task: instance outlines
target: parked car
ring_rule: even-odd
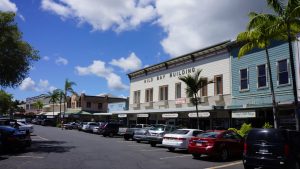
[[[252,169],[257,167],[270,168],[295,169],[300,169],[300,132],[296,131],[287,130],[281,129],[252,129],[248,134],[245,141],[244,148],[243,159],[244,169]]]
[[[103,124],[103,125],[99,127],[99,133],[105,137],[107,136],[112,137],[115,135],[117,135],[119,131],[120,124],[116,123],[107,123]]]
[[[94,127],[92,133],[97,134],[101,134],[99,132],[99,128],[105,124],[105,122],[98,122],[99,125],[96,127]]]
[[[154,147],[158,144],[162,144],[163,137],[164,135],[173,131],[177,129],[175,126],[165,125],[156,125],[156,126],[148,130],[147,135],[146,133],[146,138],[149,142],[152,147]]]
[[[31,139],[29,131],[20,130],[12,127],[10,126],[0,126],[0,127],[1,143],[3,148],[16,148],[23,149],[27,147],[31,146]]]
[[[56,124],[56,123],[55,119],[44,119],[41,121],[41,125],[44,126],[55,126]]]
[[[148,131],[151,127],[147,128],[140,128],[134,131],[133,140],[134,140],[139,143],[142,141],[147,141],[147,139],[146,139]]]
[[[27,130],[31,133],[33,133],[34,130],[33,125],[29,124],[25,124],[21,122],[16,122],[16,127],[20,129],[21,130]]]
[[[79,131],[83,131],[82,130],[83,125],[87,124],[87,122],[80,122],[77,128]]]
[[[123,136],[125,140],[134,140],[133,135],[134,137],[135,132],[141,128],[150,128],[151,126],[152,125],[144,124],[135,124],[137,125],[133,125],[131,128],[127,128],[127,129]]]
[[[176,149],[180,149],[187,150],[188,148],[189,142],[192,137],[195,137],[204,131],[196,129],[195,129],[178,129],[168,134],[165,134],[162,142],[163,146],[168,147],[168,150],[173,152]]]
[[[63,124],[63,127],[66,129],[72,129],[70,130],[74,129],[77,129],[79,124],[75,122],[68,122],[70,123]]]
[[[88,122],[82,126],[82,131],[88,132],[92,132],[94,127],[98,127],[99,125],[99,123],[95,122]]]
[[[188,147],[188,151],[192,154],[194,158],[198,158],[199,157],[203,154],[217,158],[222,161],[226,161],[227,160],[232,156],[238,156],[238,155],[242,156],[244,141],[244,139],[239,135],[233,131],[227,130],[210,130],[212,131],[207,131],[198,135],[197,137],[191,138],[191,140]]]

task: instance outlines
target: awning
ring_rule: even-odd
[[[168,113],[185,112],[195,112],[196,110],[196,108],[194,107],[187,107],[183,108],[176,108],[160,109],[153,109],[137,110],[132,110],[120,111],[116,111],[112,113],[114,114],[133,114],[150,113]],[[213,107],[211,106],[199,106],[198,109],[200,111],[206,111],[213,110]]]
[[[113,114],[111,113],[93,113],[93,115],[100,116],[111,116]]]
[[[46,112],[42,115],[49,116],[53,116],[53,113],[55,117],[56,116],[61,112],[53,112],[55,113],[51,112]]]

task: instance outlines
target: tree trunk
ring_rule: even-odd
[[[267,46],[265,49],[267,62],[268,72],[269,79],[270,83],[271,94],[272,98],[272,106],[273,114],[274,124],[274,128],[278,128],[278,123],[277,110],[277,106],[275,96],[273,83],[272,76],[270,61],[268,50]]]
[[[194,93],[195,99],[196,112],[197,116],[197,128],[200,129],[200,125],[198,111],[198,101],[196,93],[195,95]]]
[[[292,44],[291,34],[290,30],[290,26],[289,24],[287,25],[288,31],[288,40],[289,48],[289,52],[290,58],[289,56],[291,68],[292,80],[293,91],[294,99],[294,109],[296,124],[296,130],[299,131],[299,118],[297,108],[298,110],[298,102],[297,87],[296,80],[295,67],[293,51]]]

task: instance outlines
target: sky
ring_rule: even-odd
[[[74,90],[78,93],[84,93],[88,95],[98,95],[110,93],[115,96],[128,97],[130,84],[127,74],[136,70],[212,45],[228,40],[234,40],[238,33],[245,30],[248,20],[249,11],[262,12],[269,12],[265,1],[261,0],[154,0],[0,0],[0,11],[11,11],[16,13],[16,21],[25,41],[29,42],[39,53],[41,59],[33,63],[27,78],[18,87],[4,89],[9,93],[13,94],[14,99],[22,100],[48,92],[58,88],[63,90],[65,79],[75,82]]]

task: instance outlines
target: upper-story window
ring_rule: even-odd
[[[202,80],[203,83],[200,85],[202,85],[201,92],[201,96],[207,96],[208,95],[207,92],[207,87],[208,79],[207,78],[203,78],[203,82]]]
[[[176,99],[181,98],[181,83],[176,83],[175,86],[175,97]]]
[[[223,80],[222,75],[217,75],[214,77],[215,87],[214,85],[215,91],[215,95],[219,95],[223,94]]]
[[[249,89],[248,76],[248,70],[247,68],[245,69],[241,69],[240,72],[240,90],[247,90]]]
[[[153,88],[148,88],[150,89],[146,89],[145,92],[145,102],[153,102]]]
[[[258,88],[265,87],[267,87],[267,78],[266,71],[267,73],[266,66],[264,63],[263,65],[261,65],[257,66],[257,83],[258,81],[257,86]]]
[[[100,111],[103,107],[102,103],[98,103],[98,109],[100,109]]]
[[[160,101],[164,100],[168,100],[168,86],[167,85],[165,86],[160,86],[159,89],[159,99]]]
[[[87,108],[91,108],[91,102],[87,102],[86,105]]]
[[[134,91],[134,103],[136,104],[140,103],[140,90],[136,91]]]
[[[289,78],[288,65],[288,61],[287,59],[283,59],[285,60],[278,61],[277,65],[278,67],[277,66],[278,73],[277,77],[278,77],[277,81],[278,85],[290,84],[289,83]]]

